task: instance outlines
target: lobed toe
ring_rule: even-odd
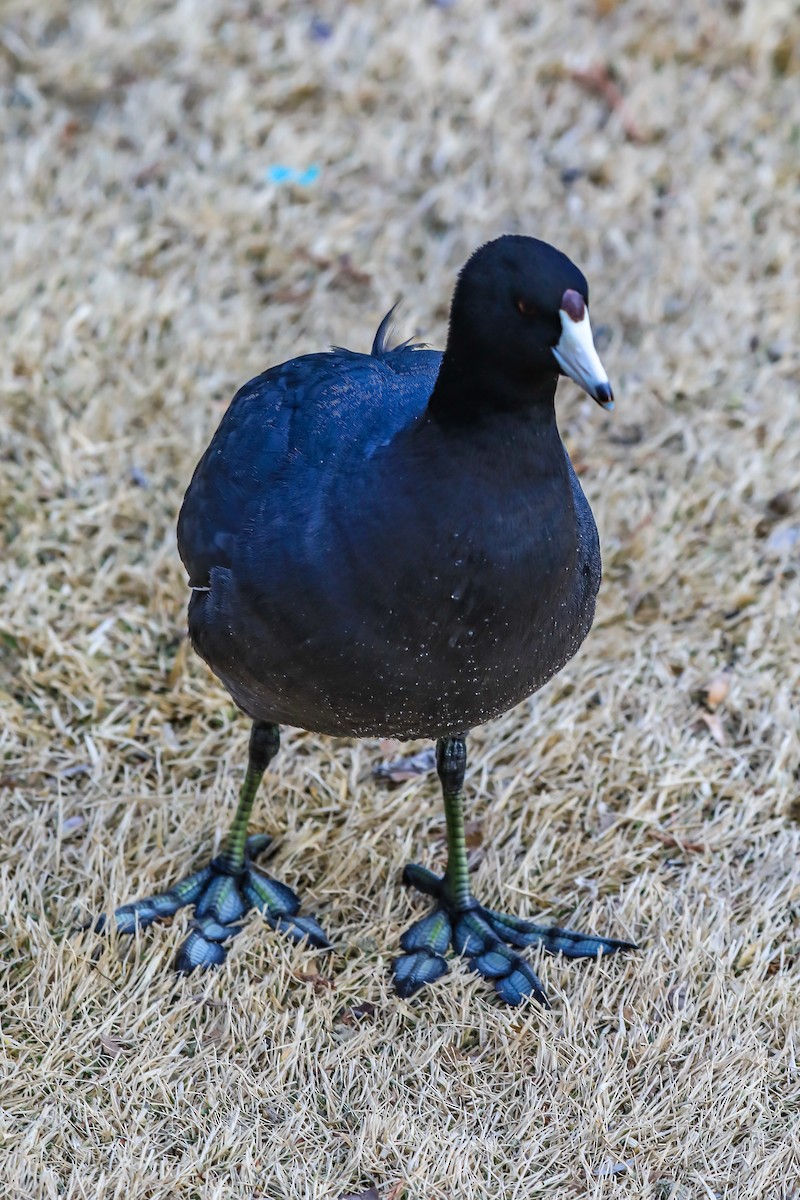
[[[283,916],[274,916],[265,911],[265,918],[272,928],[287,935],[296,942],[307,940],[311,946],[320,949],[332,949],[332,945],[318,922],[311,916],[299,916],[295,915]]]
[[[204,936],[199,930],[194,929],[189,934],[180,947],[175,958],[175,969],[182,974],[188,974],[199,968],[206,968],[220,965],[225,960],[226,952],[221,944]]]
[[[224,926],[243,917],[247,907],[238,882],[232,875],[216,875],[206,888],[196,905],[195,916],[199,918],[211,916]]]
[[[300,899],[292,889],[275,879],[253,868],[249,868],[245,874],[243,888],[246,899],[251,906],[271,916],[292,916],[298,912],[300,907]]]
[[[468,956],[475,956],[497,945],[497,938],[494,932],[479,910],[475,909],[456,916],[454,923],[453,940],[453,945],[457,953]]]
[[[402,955],[392,962],[396,993],[403,998],[408,998],[425,985],[436,981],[448,972],[448,964],[442,956],[423,949]]]
[[[436,909],[428,916],[417,922],[404,932],[400,939],[401,948],[405,951],[426,950],[433,954],[442,954],[448,949],[452,936],[452,926],[451,921],[446,911],[442,909]]]

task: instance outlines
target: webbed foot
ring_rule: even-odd
[[[630,942],[584,934],[555,926],[544,926],[485,908],[475,900],[457,907],[447,896],[443,879],[417,864],[410,864],[404,871],[403,882],[435,898],[437,902],[432,912],[412,926],[401,937],[401,947],[405,953],[393,962],[396,991],[403,997],[410,996],[425,984],[433,982],[449,970],[444,954],[451,945],[457,953],[468,957],[470,968],[491,981],[501,1000],[510,1005],[519,1005],[528,995],[545,1007],[547,1002],[543,984],[517,950],[540,943],[550,953],[562,953],[572,958],[592,957],[637,947]]]
[[[123,905],[115,911],[114,918],[118,932],[129,934],[172,916],[182,907],[195,905],[191,930],[179,949],[174,964],[179,972],[188,973],[196,968],[220,965],[226,957],[226,943],[242,929],[240,921],[252,907],[261,911],[270,926],[298,941],[305,939],[314,947],[327,949],[331,944],[313,916],[299,916],[300,900],[293,890],[255,867],[254,860],[272,841],[267,835],[255,835],[247,838],[243,868],[233,874],[221,856],[181,881],[168,891]],[[94,927],[99,932],[106,926],[106,917],[101,917]]]

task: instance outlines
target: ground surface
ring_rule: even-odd
[[[123,1197],[127,1200],[329,1197],[376,1187],[381,1197],[786,1197],[798,1195],[798,798],[800,373],[799,26],[791,3],[558,3],[444,4],[58,3],[6,0],[0,11],[2,555],[0,559],[2,1084],[0,1177],[10,1198]],[[509,228],[542,235],[568,250],[590,277],[595,328],[619,401],[611,419],[566,383],[559,401],[563,430],[598,518],[607,570],[595,628],[580,656],[538,697],[473,736],[469,781],[476,886],[485,902],[641,941],[641,953],[596,965],[535,958],[554,1007],[506,1012],[461,967],[412,1003],[393,996],[386,971],[401,931],[425,906],[398,885],[406,860],[443,863],[443,821],[434,778],[424,775],[391,787],[371,775],[388,746],[325,741],[292,731],[266,782],[254,826],[280,835],[273,869],[303,892],[338,944],[331,959],[292,948],[252,919],[220,974],[177,980],[169,966],[186,921],[143,935],[133,947],[69,933],[76,919],[172,882],[217,846],[235,805],[248,728],[184,640],[186,587],[174,544],[175,514],[193,466],[236,386],[272,362],[336,342],[364,350],[389,303],[404,297],[403,328],[442,344],[454,271],[479,242]]]

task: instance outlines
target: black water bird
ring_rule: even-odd
[[[448,864],[441,878],[419,865],[408,865],[403,880],[433,898],[434,909],[405,933],[393,969],[399,994],[408,995],[447,971],[445,954],[451,945],[513,1005],[529,994],[544,1002],[542,985],[519,951],[533,942],[577,958],[630,947],[629,943],[536,924],[484,908],[472,894],[465,853],[463,800],[467,732],[533,694],[574,655],[592,625],[601,567],[597,528],[557,429],[554,402],[559,373],[571,376],[604,408],[613,406],[611,388],[592,341],[586,278],[564,254],[538,239],[505,235],[474,252],[457,279],[444,354],[408,344],[391,349],[386,318],[368,356],[340,349],[300,357],[266,371],[239,390],[194,473],[178,521],[178,543],[190,582],[189,627],[192,643],[253,723],[246,774],[233,824],[220,856],[167,892],[117,909],[117,927],[126,933],[193,903],[195,920],[176,960],[181,971],[219,963],[248,908],[258,908],[273,927],[320,948],[330,945],[315,918],[300,915],[296,893],[253,865],[270,838],[246,834],[258,782],[278,748],[280,723],[334,736],[435,738],[447,827]]]

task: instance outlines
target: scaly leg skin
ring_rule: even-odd
[[[205,867],[181,881],[168,891],[121,906],[115,913],[116,930],[128,935],[159,920],[170,917],[183,906],[195,905],[191,931],[179,949],[175,963],[177,971],[187,974],[196,968],[220,965],[226,957],[225,943],[241,930],[240,920],[251,907],[260,910],[270,926],[298,941],[305,939],[314,947],[329,948],[330,943],[314,917],[298,915],[301,902],[292,889],[254,867],[254,860],[272,841],[266,834],[247,837],[247,826],[257,790],[265,770],[279,748],[278,726],[255,722],[251,732],[248,766],[235,817],[221,853]],[[99,932],[106,922],[102,916],[95,927]]]
[[[402,881],[437,900],[433,912],[414,924],[400,939],[404,954],[393,962],[396,990],[402,997],[409,997],[425,984],[434,982],[449,970],[444,955],[451,944],[457,953],[468,956],[470,968],[492,982],[501,1000],[510,1005],[517,1005],[530,996],[546,1008],[547,1002],[542,983],[517,950],[539,943],[548,951],[576,958],[636,948],[634,943],[582,934],[572,930],[543,926],[483,907],[472,895],[465,847],[463,808],[463,784],[466,765],[466,736],[441,738],[437,743],[436,762],[443,793],[447,828],[448,862],[443,878],[414,863],[406,866]]]

